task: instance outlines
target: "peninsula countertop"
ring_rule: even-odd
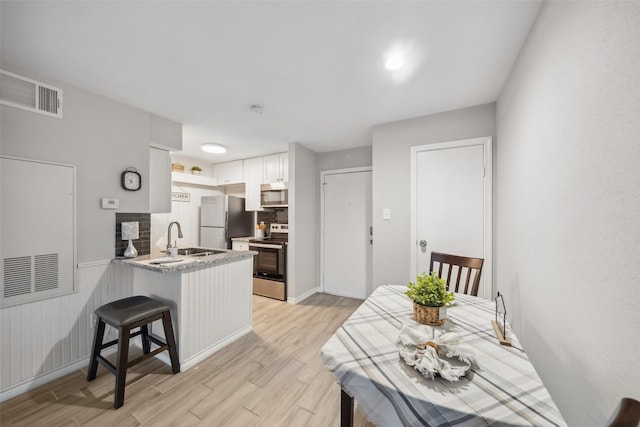
[[[202,268],[208,268],[245,259],[257,255],[256,251],[238,251],[222,249],[215,249],[216,252],[224,251],[221,253],[217,253],[206,256],[180,255],[169,257],[163,252],[131,258],[117,257],[112,259],[112,263],[130,265],[133,267],[149,270],[161,273],[192,270]]]

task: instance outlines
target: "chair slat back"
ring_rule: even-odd
[[[479,282],[484,261],[482,258],[472,258],[438,252],[432,252],[431,255],[429,271],[434,271],[434,264],[438,262],[438,267],[437,271],[439,277],[443,278],[443,271],[445,266],[447,266],[446,279],[446,283],[447,289],[452,290],[452,285],[451,278],[454,267],[457,267],[457,274],[453,283],[453,291],[456,292],[477,296],[479,287]],[[463,270],[467,270],[463,281],[461,281]],[[472,272],[474,273],[472,281]]]
[[[619,404],[606,425],[608,427],[637,427],[640,423],[640,402],[632,398],[622,398]]]

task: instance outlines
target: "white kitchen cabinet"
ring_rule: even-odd
[[[150,159],[149,177],[146,183],[149,187],[149,213],[171,213],[171,161],[169,151],[158,148],[150,147],[149,159]],[[143,179],[143,185],[145,185],[144,178]]]
[[[263,157],[263,183],[267,184],[269,183],[284,182],[288,182],[288,152],[276,154]]]
[[[244,170],[245,174],[244,178],[245,184],[245,210],[250,211],[257,211],[262,210],[260,196],[260,186],[262,182],[263,174],[263,158],[261,157],[244,160]]]
[[[249,243],[246,241],[239,241],[233,240],[232,243],[232,250],[239,251],[248,251],[249,249]]]
[[[217,179],[218,185],[225,185],[242,183],[244,178],[243,175],[243,160],[239,160],[237,161],[228,162],[213,165],[213,176]]]

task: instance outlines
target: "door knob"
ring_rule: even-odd
[[[426,248],[427,244],[427,241],[425,240],[421,240],[420,239],[419,244],[422,248]]]

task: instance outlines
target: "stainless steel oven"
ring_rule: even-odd
[[[281,300],[286,300],[287,257],[288,224],[271,224],[269,238],[263,239],[257,239],[249,241],[249,249],[258,252],[258,255],[254,257],[254,268],[253,291],[254,294],[265,296]]]

